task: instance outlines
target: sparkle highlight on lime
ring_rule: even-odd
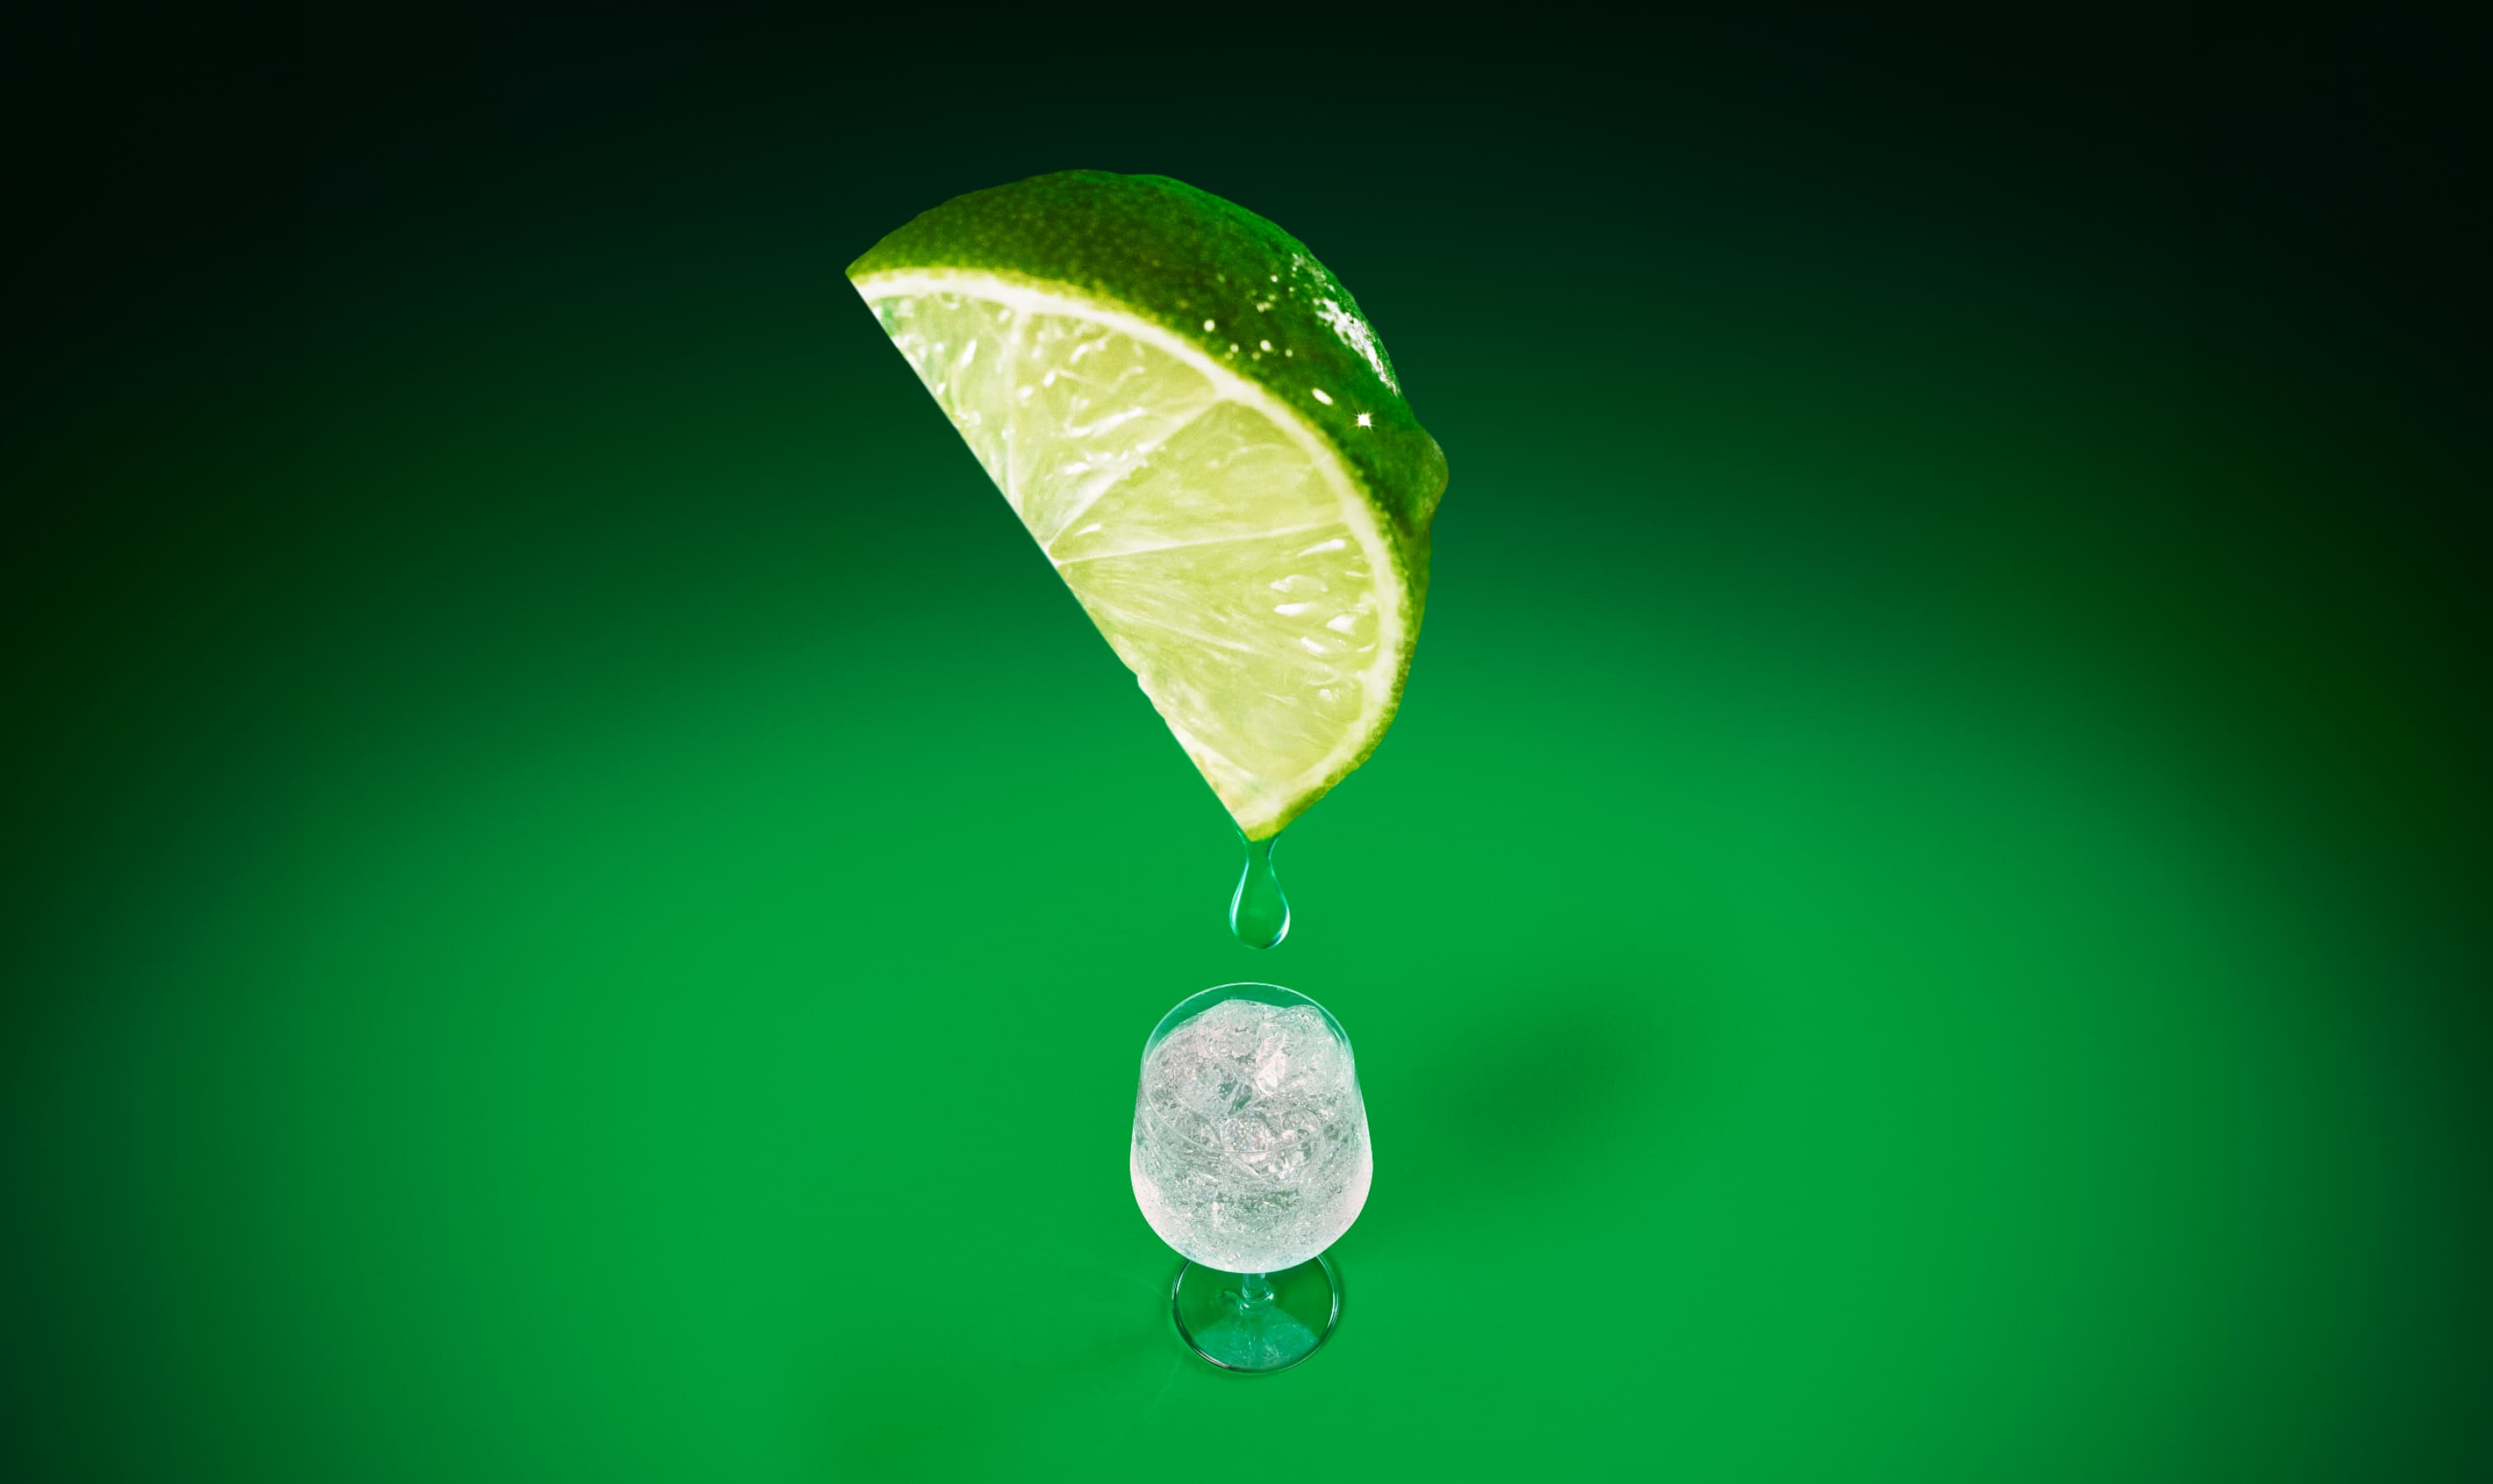
[[[849,276],[879,320],[1249,840],[1267,840],[1367,758],[1390,724],[1406,678],[1426,594],[1428,527],[1447,476],[1443,454],[1411,413],[1384,347],[1349,294],[1297,239],[1239,207],[1167,178],[1074,170],[973,194],[924,213],[858,259]]]

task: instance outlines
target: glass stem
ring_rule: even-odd
[[[1275,1302],[1276,1296],[1265,1274],[1242,1274],[1239,1288],[1242,1309],[1253,1309],[1263,1307]]]

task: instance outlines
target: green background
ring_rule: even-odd
[[[1802,9],[1627,43],[1592,30],[1433,46],[1348,15],[1146,46],[982,32],[965,15],[872,37],[656,11],[236,34],[136,24],[34,38],[18,57],[64,85],[31,143],[43,327],[15,410],[0,1102],[8,1457],[23,1479],[905,1479],[1243,1473],[1913,1480],[2456,1478],[2486,1468],[2481,550],[2460,521],[2473,351],[2448,322],[2455,74],[2365,32],[1882,22]],[[908,215],[958,192],[1071,165],[1172,173],[1277,220],[1357,288],[1451,461],[1426,633],[1393,736],[1279,846],[1299,924],[1269,955],[1223,930],[1236,847],[1217,806],[838,274]],[[1184,1353],[1163,1313],[1173,1259],[1134,1210],[1124,1163],[1139,1043],[1165,1007],[1206,984],[1260,976],[1321,998],[1356,1037],[1380,1160],[1333,1344],[1281,1378],[1229,1378]]]

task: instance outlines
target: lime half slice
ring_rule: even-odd
[[[1297,242],[1252,215],[1173,181],[1073,171],[962,198],[918,218],[859,260],[850,276],[886,331],[1247,837],[1269,837],[1359,765],[1379,742],[1398,703],[1422,615],[1428,519],[1445,479],[1442,455],[1411,417],[1382,348],[1347,295]]]

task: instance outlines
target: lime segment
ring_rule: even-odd
[[[1380,526],[1335,455],[1268,393],[1147,322],[1058,293],[967,275],[886,274],[857,285],[885,327],[1241,827],[1253,838],[1275,831],[1360,755],[1390,713],[1404,653],[1409,605]]]
[[[856,288],[1247,837],[1268,838],[1356,767],[1382,737],[1397,703],[1419,623],[1427,519],[1443,482],[1443,458],[1412,420],[1372,333],[1320,265],[1269,224],[1173,181],[1075,171],[965,197],[919,217],[851,269]],[[1087,283],[1037,276],[1009,267],[1018,241],[1034,256],[1079,254]],[[1207,308],[1215,291],[1245,304],[1235,341]],[[1081,212],[1089,233],[1067,248],[1064,224]],[[1196,250],[1228,252],[1233,269],[1211,270]]]

